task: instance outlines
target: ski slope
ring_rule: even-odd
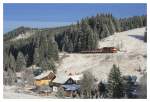
[[[84,54],[74,53],[70,54],[66,53],[59,53],[61,54],[59,55],[64,57],[61,61],[58,66],[58,69],[57,76],[60,76],[61,79],[62,77],[61,76],[66,75],[70,74],[68,73],[76,74],[80,74],[84,72],[84,71],[88,71],[92,72],[95,77],[100,81],[101,80],[107,81],[108,75],[113,64],[116,64],[120,68],[122,75],[135,75],[139,78],[138,79],[142,76],[142,72],[145,72],[146,70],[147,65],[146,64],[147,59],[146,50],[147,46],[145,42],[143,40],[145,29],[145,27],[142,28],[139,28],[127,31],[116,33],[113,35],[106,38],[99,42],[98,46],[99,48],[109,46],[114,46],[120,49],[121,50],[117,53],[113,53],[115,54],[110,53],[104,54],[106,53],[92,54]],[[141,69],[141,72],[140,72],[136,70]]]

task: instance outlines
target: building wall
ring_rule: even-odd
[[[71,97],[72,92],[70,91],[65,91],[64,96],[69,97]]]
[[[54,86],[53,87],[53,92],[58,92],[58,87]]]
[[[49,85],[50,80],[35,80],[35,85],[38,86]]]

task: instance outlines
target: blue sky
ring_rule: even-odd
[[[11,30],[20,26],[36,27],[40,28],[49,27],[53,27],[67,25],[74,23],[78,20],[87,16],[93,16],[97,14],[98,13],[112,13],[116,18],[134,16],[146,14],[147,11],[145,10],[147,9],[146,4],[4,4],[4,32],[7,32]]]

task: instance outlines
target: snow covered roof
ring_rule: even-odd
[[[77,81],[82,79],[83,75],[84,74],[81,74],[77,75],[71,75],[67,77],[71,77],[73,80]]]
[[[69,75],[65,74],[61,75],[60,74],[57,76],[56,77],[53,81],[54,82],[63,84],[64,83],[70,78],[71,78],[76,81],[81,80],[83,76],[83,74],[75,75]]]
[[[16,77],[20,78],[21,76],[22,78],[22,72],[16,72]]]
[[[35,65],[31,65],[33,66],[28,67],[28,69],[43,69],[40,67]]]
[[[45,71],[39,75],[33,78],[36,79],[38,80],[43,78],[47,76],[51,73],[53,73],[53,71]]]
[[[67,79],[68,81],[68,76],[66,75],[60,75],[56,76],[56,77],[53,81],[53,82],[62,84],[66,82]]]

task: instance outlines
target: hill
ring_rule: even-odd
[[[116,33],[113,35],[106,38],[101,41],[99,41],[99,47],[110,46],[116,46],[120,45],[120,41],[122,44],[121,49],[122,50],[117,53],[109,54],[102,53],[98,54],[92,54],[68,53],[60,53],[59,56],[61,57],[63,56],[64,57],[61,62],[57,69],[57,72],[58,76],[62,76],[71,73],[81,73],[87,70],[93,73],[98,80],[104,80],[106,81],[110,70],[112,67],[112,66],[114,63],[119,66],[121,71],[123,75],[136,75],[138,78],[138,80],[141,76],[143,71],[146,71],[146,66],[147,68],[146,61],[147,61],[146,56],[147,58],[146,51],[146,44],[143,40],[145,29],[145,27],[142,28],[139,28],[122,32],[118,33]],[[137,71],[141,68],[141,72]]]

